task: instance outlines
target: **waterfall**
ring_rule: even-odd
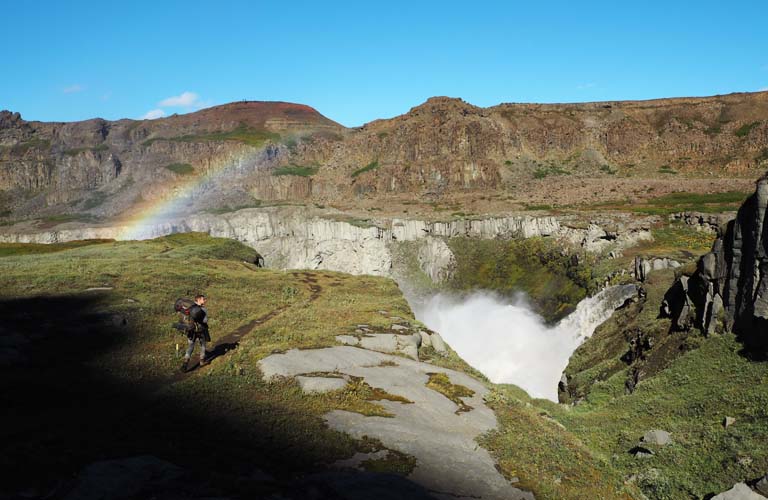
[[[620,285],[607,288],[579,303],[575,311],[553,326],[547,326],[542,318],[533,311],[522,295],[509,302],[490,292],[475,292],[469,296],[460,298],[442,293],[432,296],[423,303],[414,306],[416,317],[431,329],[437,331],[465,361],[482,372],[494,383],[510,383],[520,386],[532,396],[557,401],[557,385],[570,357],[577,347],[626,300],[637,293],[636,285]]]

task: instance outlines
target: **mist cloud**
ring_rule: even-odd
[[[633,284],[622,287],[613,287],[581,302],[576,310],[554,327],[548,327],[522,298],[512,302],[505,301],[492,294],[480,292],[461,299],[439,293],[415,308],[417,318],[430,328],[438,332],[464,360],[487,376],[493,383],[510,383],[520,386],[532,396],[557,401],[557,385],[571,355],[578,346],[629,297],[637,292]]]

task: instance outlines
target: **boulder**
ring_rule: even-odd
[[[744,483],[737,483],[729,490],[714,496],[711,500],[765,500],[766,497],[755,492]]]
[[[423,330],[419,330],[419,334],[421,338],[421,345],[424,346],[428,347],[432,347],[431,336],[427,332]]]
[[[727,416],[725,417],[724,417],[722,425],[726,429],[736,423],[736,419],[733,417]]]
[[[764,495],[768,496],[768,474],[767,474],[761,478],[755,485],[755,490],[760,493]]]
[[[661,446],[669,445],[672,441],[671,436],[667,431],[657,429],[648,431],[643,435],[642,440],[643,443]]]
[[[433,348],[436,352],[441,353],[447,352],[447,347],[444,341],[441,336],[437,333],[433,333],[430,337],[431,343]]]

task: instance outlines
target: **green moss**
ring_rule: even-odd
[[[735,136],[742,138],[748,136],[751,131],[762,122],[756,121],[743,125],[733,132]]]
[[[428,380],[425,386],[443,395],[457,405],[456,413],[471,411],[472,407],[463,402],[462,397],[473,397],[474,391],[464,386],[452,383],[449,378],[445,373],[428,373]]]
[[[569,175],[571,172],[559,167],[552,165],[546,166],[541,166],[536,169],[533,173],[533,177],[536,179],[542,179],[549,176],[554,175]]]
[[[287,175],[292,176],[311,177],[317,173],[318,169],[317,167],[294,165],[290,165],[279,167],[273,170],[272,173],[273,176],[283,176]]]
[[[169,164],[162,167],[178,175],[183,176],[194,174],[195,170],[191,164],[185,163],[175,163],[173,164]]]
[[[562,249],[541,238],[502,240],[478,240],[466,238],[450,238],[447,243],[456,257],[456,269],[446,284],[449,289],[467,292],[478,289],[495,291],[511,299],[521,291],[527,295],[535,309],[549,322],[555,322],[571,312],[593,287],[591,268],[585,263],[562,253]]]
[[[377,169],[379,167],[379,163],[378,160],[375,160],[365,166],[358,169],[352,172],[351,177],[354,178],[362,174],[363,173]]]
[[[664,165],[660,167],[659,166],[658,172],[664,174],[671,174],[676,175],[678,172],[668,165]]]
[[[408,476],[413,471],[417,463],[417,461],[415,457],[393,450],[387,450],[387,457],[379,459],[369,459],[362,462],[361,467],[369,472],[392,473]]]

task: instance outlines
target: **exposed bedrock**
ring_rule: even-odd
[[[481,239],[546,237],[556,240],[564,246],[599,253],[631,246],[644,239],[651,239],[650,231],[643,223],[615,225],[603,227],[593,224],[584,229],[565,226],[556,217],[508,216],[479,219],[463,219],[441,222],[407,219],[385,219],[373,223],[357,221],[341,214],[317,215],[304,208],[267,207],[220,214],[202,213],[188,217],[134,226],[71,227],[54,230],[25,232],[11,227],[0,233],[0,241],[15,242],[50,243],[87,239],[103,238],[120,240],[153,238],[175,233],[195,231],[238,240],[258,250],[268,267],[285,268],[327,269],[355,274],[392,275],[393,249],[399,242],[420,241],[417,258],[420,268],[435,283],[448,278],[455,263],[455,257],[444,240],[448,238],[461,237]]]
[[[696,272],[689,278],[683,277],[671,288],[664,303],[662,312],[670,315],[678,328],[685,328],[690,324],[707,333],[715,331],[719,323],[725,331],[733,331],[740,335],[749,346],[765,352],[768,345],[768,225],[766,221],[766,208],[768,204],[768,174],[757,182],[755,193],[746,200],[737,213],[736,219],[728,223],[725,233],[716,240],[711,251],[699,259]]]

